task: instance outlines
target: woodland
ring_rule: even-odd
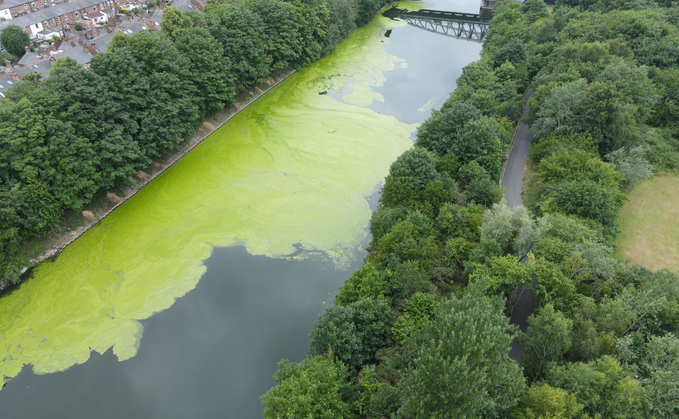
[[[321,314],[309,336],[309,353],[300,364],[282,360],[274,377],[278,384],[263,396],[264,418],[298,417],[329,418],[677,418],[679,412],[679,274],[665,270],[655,271],[622,262],[613,257],[620,209],[633,186],[654,174],[676,172],[679,164],[679,3],[664,1],[558,0],[552,11],[540,0],[503,0],[496,5],[480,59],[465,68],[451,97],[419,128],[415,145],[392,164],[370,224],[372,239],[364,265],[347,279],[332,304]],[[498,179],[528,92],[528,114],[523,120],[535,132],[527,166],[534,175],[524,191],[524,206],[508,209]],[[521,287],[531,287],[536,293],[535,310],[524,333],[507,322]],[[514,338],[525,350],[520,364],[507,356]]]

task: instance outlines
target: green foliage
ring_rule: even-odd
[[[5,50],[4,51],[0,51],[0,61],[3,65],[5,62],[5,60],[13,61],[15,58],[12,54]]]
[[[444,110],[433,112],[431,117],[424,122],[419,128],[417,134],[417,146],[433,151],[442,156],[451,153],[459,157],[454,151],[461,135],[466,125],[470,122],[480,118],[481,114],[477,108],[469,103],[456,103]]]
[[[665,336],[652,336],[644,349],[643,359],[639,363],[639,369],[642,376],[641,384],[646,389],[654,417],[659,418],[670,418],[679,416],[679,340],[673,333]]]
[[[230,59],[223,55],[222,47],[217,40],[212,37],[207,29],[199,27],[192,27],[180,31],[179,35],[175,36],[175,45],[179,53],[186,57],[193,65],[200,67],[201,71],[192,71],[188,73],[189,79],[197,90],[198,104],[202,113],[220,110],[233,104],[236,94],[235,81],[231,72],[232,65]],[[164,19],[167,11],[163,15]]]
[[[25,47],[30,45],[30,40],[29,36],[22,28],[17,25],[8,25],[0,31],[0,44],[10,53],[19,57],[23,56],[25,52]]]
[[[532,282],[530,267],[522,262],[512,255],[500,257],[493,257],[486,260],[484,264],[476,266],[473,272],[470,276],[470,280],[486,280],[489,295],[502,295],[506,298],[511,297],[511,294],[518,285],[526,285]]]
[[[609,187],[600,184],[589,180],[584,180],[580,181],[576,180],[565,183],[557,188],[554,198],[554,202],[558,209],[566,213],[593,220],[604,226],[612,237],[617,233],[617,226],[618,210],[622,205],[625,198],[617,188]]]
[[[512,410],[510,417],[513,419],[570,419],[578,418],[584,406],[578,403],[576,398],[573,394],[569,394],[562,389],[552,387],[547,384],[531,386],[521,399],[518,406]]]
[[[571,308],[576,294],[576,288],[572,279],[564,275],[560,266],[544,259],[537,259],[535,263],[530,266],[531,272],[537,282],[535,288],[536,298],[535,309],[539,308],[544,304],[552,304],[557,310],[567,311]]]
[[[479,205],[474,205],[464,206],[447,203],[441,207],[437,220],[439,228],[444,236],[461,237],[471,241],[477,241],[479,237],[479,228],[483,222],[483,208]]]
[[[384,346],[386,332],[390,330],[394,320],[394,314],[386,300],[367,297],[345,306],[328,307],[315,323],[314,328],[309,336],[310,355],[318,355],[331,352],[353,373],[363,364],[374,361],[374,355],[377,350]]]
[[[373,244],[373,250],[366,259],[371,262],[380,269],[388,266],[395,267],[394,263],[409,261],[415,262],[424,269],[429,269],[433,267],[440,256],[442,251],[438,243],[435,235],[431,234],[424,236],[420,235],[417,229],[411,222],[406,220],[398,223],[384,236],[376,243]]]
[[[640,146],[629,149],[621,148],[606,155],[606,159],[614,165],[616,169],[624,176],[624,181],[629,188],[633,188],[637,184],[653,175],[652,166],[645,157],[646,149]]]
[[[527,53],[526,48],[522,40],[515,37],[493,53],[493,64],[495,68],[499,67],[508,61],[514,68],[526,65],[527,57]]]
[[[551,386],[561,388],[572,394],[576,395],[578,402],[584,405],[584,411],[592,416],[599,415],[606,418],[650,418],[650,406],[643,388],[629,373],[625,371],[615,359],[609,356],[604,356],[587,364],[581,363],[573,363],[564,365],[550,364],[545,373],[545,382]]]
[[[332,352],[327,354],[308,358],[298,364],[283,360],[278,365],[278,369],[273,378],[278,384],[261,397],[264,407],[263,418],[270,419],[285,417],[338,419],[354,417],[350,396],[351,386],[348,381],[349,375],[345,366],[334,358]]]
[[[427,326],[434,315],[435,310],[438,306],[438,302],[434,296],[430,294],[426,294],[418,291],[403,305],[403,314],[396,319],[392,328],[392,338],[395,344],[400,345],[413,338],[424,331]]]
[[[160,24],[161,28],[160,31],[161,35],[174,42],[183,31],[193,26],[191,19],[181,11],[172,5],[171,7],[164,8],[162,20]]]
[[[567,356],[573,361],[588,361],[596,359],[604,355],[613,355],[616,351],[616,339],[628,329],[632,322],[632,314],[625,311],[623,305],[618,301],[607,299],[598,304],[591,298],[584,297],[580,299],[580,306],[573,311],[573,322],[572,345]]]
[[[347,306],[363,298],[371,298],[375,299],[382,298],[389,294],[389,288],[384,274],[378,271],[370,262],[366,262],[361,268],[353,273],[344,283],[335,299],[335,304],[339,306]]]
[[[458,176],[458,182],[463,191],[463,195],[469,202],[487,207],[499,202],[503,197],[504,193],[498,182],[493,179],[486,169],[480,166],[478,162],[472,161],[459,169]]]
[[[377,241],[391,230],[391,228],[399,222],[404,220],[408,211],[401,207],[382,206],[379,210],[373,212],[370,221],[370,231],[372,236],[372,240],[376,242]]]
[[[529,159],[533,165],[538,165],[544,159],[562,150],[570,151],[575,150],[588,153],[594,157],[597,153],[597,145],[589,134],[572,134],[563,136],[553,134],[541,139],[536,143],[532,144],[529,153]]]
[[[418,189],[424,189],[430,181],[440,180],[440,176],[436,170],[434,160],[427,151],[418,147],[414,147],[400,155],[395,162],[391,164],[389,174],[395,180],[399,180],[408,184],[411,188]]]
[[[522,13],[526,14],[528,18],[529,22],[533,22],[539,19],[547,17],[550,14],[544,1],[536,0],[525,0],[520,9]]]
[[[613,188],[617,188],[623,182],[623,177],[621,173],[615,170],[613,165],[603,162],[599,158],[584,151],[561,149],[550,156],[543,159],[538,166],[538,179],[544,183],[556,183],[565,181],[580,180],[587,180],[595,182],[599,185]]]
[[[479,245],[475,250],[473,257],[475,261],[482,263],[487,259],[497,256],[514,255],[521,258],[530,250],[537,239],[542,236],[549,226],[541,219],[539,223],[532,219],[527,210],[521,206],[509,209],[504,200],[484,212],[483,224],[480,228],[480,238]]]
[[[550,94],[542,102],[536,116],[536,120],[531,127],[535,134],[538,138],[546,136],[552,132],[561,135],[570,133],[575,129],[573,120],[580,112],[580,108],[587,94],[587,81],[581,78],[576,81],[563,84],[562,86],[554,86],[551,90]]]
[[[550,262],[560,264],[571,252],[571,245],[570,245],[559,237],[549,236],[545,236],[537,240],[533,248],[533,252],[536,258],[546,260]]]
[[[520,335],[520,341],[525,350],[522,361],[526,374],[531,380],[536,381],[540,378],[547,363],[554,361],[561,361],[571,344],[572,321],[564,316],[562,312],[555,310],[551,304],[547,304],[536,314],[531,314],[528,319],[529,325],[525,333]]]
[[[231,70],[239,88],[244,89],[261,82],[268,73],[268,66],[266,60],[266,38],[264,25],[260,16],[250,10],[243,4],[230,4],[226,3],[209,9],[205,13],[205,18],[208,24],[208,28],[212,36],[222,45],[225,56],[229,57],[233,65]]]
[[[403,382],[404,404],[400,412],[407,417],[420,418],[477,417],[483,415],[492,416],[516,404],[524,388],[524,382],[517,364],[507,356],[514,331],[508,324],[503,312],[502,299],[484,296],[482,285],[472,286],[460,300],[454,298],[442,301],[418,345],[413,369],[406,372]]]

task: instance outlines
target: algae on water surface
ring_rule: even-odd
[[[340,266],[355,256],[365,236],[370,210],[365,199],[376,190],[394,159],[411,145],[410,135],[416,128],[354,104],[365,106],[380,97],[370,89],[383,83],[384,74],[402,61],[386,53],[382,43],[385,30],[404,24],[380,17],[350,35],[331,55],[296,73],[245,110],[65,250],[56,261],[37,267],[33,278],[0,302],[0,375],[8,379],[18,374],[24,365],[32,364],[36,374],[62,370],[87,360],[92,350],[102,353],[112,347],[120,361],[135,356],[143,332],[139,321],[171,306],[175,300],[194,288],[205,270],[203,263],[215,246],[244,245],[251,254],[277,257],[292,253],[297,245],[304,249],[324,252]],[[319,92],[341,93],[350,82],[350,91],[343,104]]]

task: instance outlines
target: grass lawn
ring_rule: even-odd
[[[624,261],[628,259],[634,264],[640,264],[654,271],[664,268],[674,271],[679,271],[679,177],[655,177],[637,186],[628,196],[629,200],[621,209],[620,218],[621,232],[618,238],[618,248],[615,256]]]

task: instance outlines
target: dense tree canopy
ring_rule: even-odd
[[[441,303],[432,322],[427,328],[417,346],[413,369],[407,373],[403,383],[405,395],[403,410],[407,417],[420,418],[472,418],[482,416],[491,416],[515,404],[523,391],[523,383],[519,366],[507,356],[513,333],[504,316],[502,299],[484,296],[480,284],[474,286],[459,301],[454,297]]]
[[[336,299],[337,317],[356,302],[383,299],[397,315],[380,348],[362,366],[352,361],[359,374],[353,388],[358,417],[401,417],[619,418],[676,417],[677,337],[679,330],[679,276],[669,272],[653,272],[616,261],[614,252],[618,212],[626,196],[622,193],[653,172],[679,168],[679,93],[677,8],[666,2],[559,1],[552,12],[540,0],[502,0],[496,6],[480,60],[465,67],[449,100],[419,127],[416,144],[393,164],[369,228],[373,236],[365,266],[346,281]],[[507,208],[498,185],[501,166],[527,90],[532,92],[525,121],[535,130],[528,163],[532,171],[524,195],[525,208]],[[503,310],[511,312],[525,285],[536,291],[535,312],[519,342],[524,349],[523,373],[506,357],[511,336]],[[354,323],[321,317],[312,335],[340,335]],[[487,295],[478,290],[483,282]]]
[[[25,47],[30,45],[30,39],[28,34],[20,27],[16,25],[8,25],[0,31],[0,44],[8,51],[12,54],[20,57],[24,55],[25,51]]]

